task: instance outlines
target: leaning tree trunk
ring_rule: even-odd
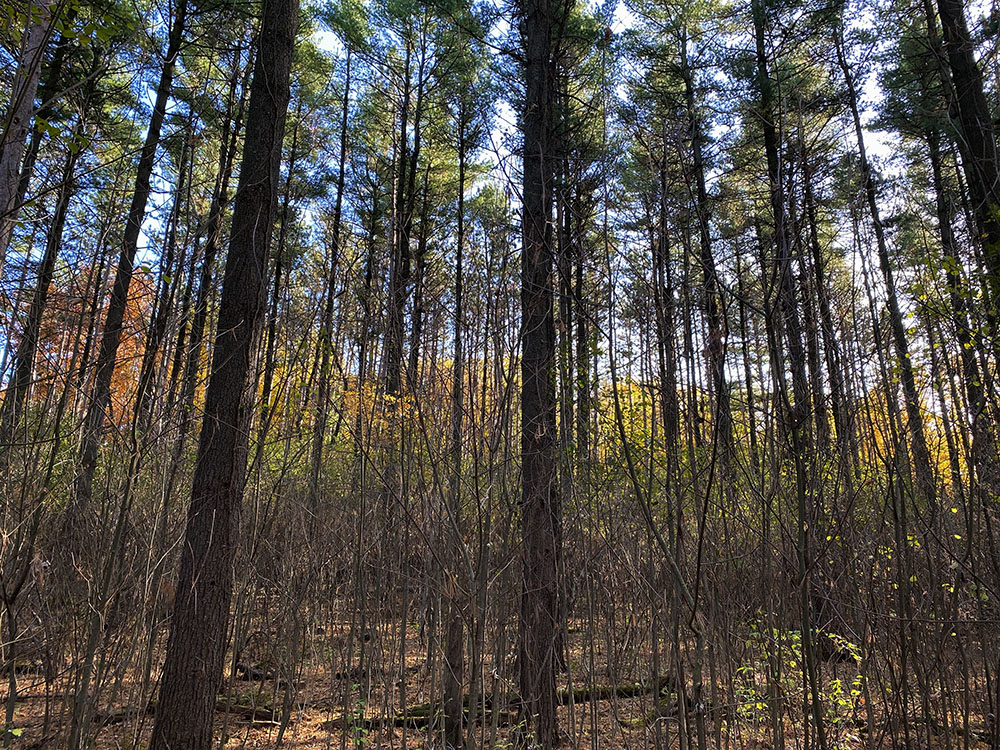
[[[3,265],[16,220],[18,210],[17,195],[20,178],[20,170],[40,76],[44,46],[50,29],[51,0],[36,0],[28,3],[26,15],[27,23],[24,42],[11,93],[11,98],[6,117],[0,124],[0,279],[3,279]]]
[[[994,328],[1000,312],[1000,163],[992,114],[985,94],[982,74],[975,56],[975,43],[968,30],[962,0],[937,0],[953,88],[945,81],[946,90],[953,91],[959,115],[958,126],[962,148],[962,162],[972,202],[977,232],[983,247],[988,272],[986,280],[988,319]],[[997,512],[985,498],[993,496],[989,489],[980,496],[991,544],[991,550],[995,550],[994,521]],[[1000,735],[1000,700],[994,691],[991,697],[994,719],[993,736]],[[983,477],[984,483],[996,481],[996,472],[991,467],[989,473]],[[1000,356],[994,329],[991,333],[995,358]],[[975,449],[982,455],[987,448],[981,439]],[[984,456],[988,466],[996,460],[994,455]]]
[[[173,445],[166,498],[169,502],[174,480],[184,449],[192,421],[197,384],[201,366],[205,333],[208,322],[213,271],[221,237],[223,217],[229,200],[229,187],[237,150],[237,143],[242,130],[249,76],[252,66],[248,64],[242,76],[239,71],[239,52],[234,59],[226,117],[220,132],[220,150],[218,170],[209,211],[203,230],[205,242],[194,305],[191,314],[191,322],[187,350],[182,353],[184,361],[179,400],[180,406],[179,431]],[[240,89],[239,100],[233,105],[238,85]]]
[[[37,276],[37,282],[32,298],[28,316],[14,359],[13,376],[0,408],[0,466],[4,461],[12,445],[15,431],[27,400],[41,329],[42,317],[46,309],[49,290],[53,277],[59,249],[61,245],[70,200],[75,190],[73,179],[76,163],[83,149],[69,149],[57,194],[55,211]],[[72,137],[74,141],[84,133],[85,123],[82,115],[74,127]]]
[[[122,334],[124,317],[140,233],[151,188],[150,182],[168,99],[172,88],[172,80],[183,37],[188,0],[178,0],[149,127],[140,157],[132,199],[125,226],[120,255],[102,334],[92,395],[83,426],[78,472],[75,479],[73,496],[66,517],[67,530],[71,532],[85,515],[90,502],[105,414],[111,396],[111,384]]]
[[[21,166],[21,173],[15,200],[15,206],[21,206],[25,198],[40,148],[43,135],[46,129],[43,125],[53,112],[55,100],[60,91],[63,69],[66,59],[66,54],[75,38],[71,30],[60,34],[54,46],[54,50],[51,58],[45,67],[44,74],[40,81],[36,95],[41,105],[34,117],[30,136]],[[79,8],[71,3],[62,18],[62,27],[67,30],[76,28],[75,23]],[[95,67],[90,74],[91,82],[97,78],[98,71]]]
[[[175,270],[175,257],[177,250],[177,233],[182,214],[182,203],[190,199],[185,194],[190,160],[193,147],[193,123],[189,120],[185,137],[177,167],[178,179],[167,227],[164,251],[161,255],[159,287],[150,318],[140,371],[135,402],[135,411],[140,433],[145,433],[151,422],[154,410],[153,396],[156,390],[157,362],[167,329],[170,317],[173,313],[174,301],[184,261],[184,248]]]
[[[74,175],[77,162],[84,150],[79,144],[86,130],[88,113],[95,86],[93,77],[86,86],[79,116],[69,139],[75,147],[68,150],[57,194],[55,209],[44,252],[37,275],[37,281],[28,316],[14,359],[13,376],[0,407],[0,465],[5,461],[20,417],[26,404],[41,329],[42,317],[46,309],[49,289],[54,275],[56,261],[61,244],[70,201],[75,191]],[[95,73],[101,66],[101,54],[95,51],[92,69]]]
[[[933,515],[935,507],[935,483],[925,436],[919,396],[909,350],[908,338],[899,305],[894,276],[878,202],[878,196],[871,166],[867,156],[853,75],[845,57],[841,32],[838,28],[836,33],[835,44],[838,61],[848,89],[848,103],[850,107],[856,136],[861,170],[861,179],[876,238],[879,262],[885,284],[890,321],[903,390],[916,488],[921,498]]]
[[[968,297],[961,277],[956,238],[951,223],[954,210],[944,182],[938,130],[928,130],[927,137],[942,253],[945,257],[946,286],[959,350],[971,438],[971,460],[976,479],[971,488],[979,505],[986,510],[987,542],[990,549],[996,549],[993,522],[990,513],[990,500],[1000,494],[1000,468],[996,441],[990,417],[990,400],[988,394],[991,374],[980,367],[977,356],[977,346],[968,315]],[[996,558],[992,557],[995,566]]]
[[[277,201],[283,134],[289,99],[289,81],[298,10],[298,0],[264,0],[261,33],[252,86],[243,157],[221,298],[218,328],[206,401],[171,629],[151,742],[152,749],[208,750],[212,744],[212,720],[224,662],[238,532],[256,380],[251,371],[260,339],[266,301],[264,276]]]

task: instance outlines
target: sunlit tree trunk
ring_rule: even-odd
[[[3,268],[7,249],[9,245],[20,207],[17,200],[21,174],[22,159],[31,121],[41,71],[44,48],[51,29],[51,0],[30,0],[25,7],[27,23],[6,115],[0,123],[0,279],[4,277]]]

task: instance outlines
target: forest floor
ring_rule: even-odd
[[[429,721],[427,708],[439,705],[438,685],[429,675],[440,672],[440,664],[429,666],[426,644],[412,628],[405,642],[405,658],[400,659],[398,648],[381,663],[405,664],[406,681],[392,680],[400,672],[373,665],[367,685],[363,673],[354,671],[346,681],[336,668],[336,656],[325,664],[305,659],[291,692],[263,660],[227,682],[226,695],[219,700],[214,736],[227,738],[224,748],[275,748],[281,734],[281,747],[304,750],[327,748],[397,748],[401,750],[442,747],[440,714]],[[603,648],[571,629],[568,649],[571,671],[559,674],[560,701],[559,720],[566,748],[669,748],[678,746],[677,694],[666,684],[658,693],[634,680],[639,671],[648,675],[648,648],[635,647],[628,654],[614,648],[610,658]],[[42,674],[19,674],[14,748],[54,748],[63,746],[72,705],[72,686],[46,691]],[[704,709],[701,718],[707,746],[734,750],[772,748],[771,727],[758,693],[747,687],[760,677],[748,674],[750,683],[734,688],[740,703],[718,699],[720,710]],[[146,747],[152,726],[152,705],[142,712],[126,700],[103,700],[94,718],[94,750]],[[891,746],[893,733],[884,722],[862,720],[855,704],[833,719],[829,727],[831,748],[838,750]],[[477,722],[471,731],[479,748],[521,748],[515,714],[500,710]],[[925,731],[911,741],[911,748],[964,747],[960,732]],[[784,724],[786,748],[803,746],[801,715],[789,707]],[[139,680],[127,674],[104,690],[116,696],[139,695]],[[500,695],[514,687],[503,685],[487,659],[485,693]],[[693,738],[698,732],[698,711],[688,712],[688,726]],[[977,750],[989,746],[975,735],[966,746]],[[866,736],[869,726],[877,727],[875,743]],[[342,636],[335,634],[324,642],[343,643]],[[578,666],[593,663],[593,677]],[[717,685],[717,696],[735,694],[726,692]]]

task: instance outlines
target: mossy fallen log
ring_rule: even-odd
[[[586,686],[560,690],[557,694],[557,701],[559,705],[567,705],[572,697],[572,703],[607,700],[614,698],[621,698],[625,699],[659,693],[673,685],[673,679],[669,677],[661,677],[654,683],[644,683],[638,682],[599,686]]]
[[[257,724],[280,724],[281,714],[280,710],[265,704],[256,705],[238,700],[234,701],[228,701],[224,698],[219,698],[216,703],[216,712],[226,712]]]
[[[125,723],[144,715],[152,715],[155,711],[155,701],[150,701],[144,709],[132,706],[128,706],[109,712],[100,712],[94,716],[93,722],[95,726],[100,728]]]
[[[443,705],[439,702],[416,704],[408,708],[406,712],[387,717],[337,717],[323,725],[329,729],[340,729],[371,730],[404,727],[424,729],[440,721],[443,716]],[[625,699],[659,693],[673,684],[673,679],[664,677],[653,683],[626,683],[614,685],[585,686],[559,690],[557,694],[557,704],[562,706],[574,703],[608,700],[615,698]],[[488,722],[496,716],[498,723],[503,725],[514,723],[518,717],[515,710],[494,713],[494,700],[492,695],[487,693],[476,700],[480,708],[484,707]],[[463,707],[467,718],[470,711],[470,698],[467,694],[463,700]]]
[[[281,716],[280,711],[266,704],[255,705],[243,700],[228,700],[224,697],[220,697],[216,702],[216,712],[226,712],[256,724],[268,724],[279,725]],[[108,712],[98,713],[94,718],[95,727],[103,727],[125,723],[144,715],[151,715],[155,713],[155,701],[151,700],[144,709],[132,706],[127,706]]]
[[[364,730],[369,731],[392,728],[401,728],[426,729],[443,721],[441,712],[431,713],[413,713],[409,712],[386,717],[359,717],[355,716],[337,717],[326,722],[321,727],[327,730],[346,730],[355,731]],[[518,715],[513,711],[502,711],[496,715],[497,724],[502,726],[515,723]],[[468,710],[465,715],[468,719]],[[493,718],[490,711],[490,718]]]

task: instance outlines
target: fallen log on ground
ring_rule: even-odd
[[[632,698],[652,694],[658,694],[667,688],[672,687],[674,680],[670,677],[660,677],[655,684],[647,683],[624,683],[616,685],[576,687],[572,690],[566,689],[558,691],[557,696],[558,705],[567,705],[572,697],[573,703],[580,703],[590,701],[608,700],[614,698]]]
[[[443,716],[443,705],[439,703],[422,703],[409,707],[405,713],[384,717],[337,717],[327,722],[324,726],[330,729],[362,729],[369,730],[387,728],[407,727],[420,729],[429,727]],[[560,690],[557,694],[557,705],[608,700],[615,698],[631,698],[652,694],[657,694],[674,684],[672,678],[662,677],[654,683],[626,683],[615,685],[585,686]],[[487,692],[477,702],[492,719],[493,712],[493,696]],[[504,711],[497,714],[500,725],[514,723],[517,711]],[[467,694],[463,700],[464,712],[468,718],[470,698]]]
[[[321,728],[328,730],[334,729],[345,730],[374,730],[404,727],[418,729],[425,729],[442,720],[442,713],[423,713],[413,714],[408,713],[385,717],[348,717],[347,721],[342,717],[336,717],[324,723]],[[504,711],[497,714],[496,718],[498,725],[504,726],[516,722],[518,714],[514,711]],[[468,719],[468,710],[465,715]]]
[[[228,700],[224,697],[220,697],[216,702],[216,711],[229,713],[256,724],[267,724],[280,725],[281,711],[265,704],[256,705],[246,702]],[[126,706],[116,710],[97,714],[94,719],[95,726],[104,727],[124,723],[143,715],[150,715],[155,713],[155,701],[151,700],[144,710],[133,706]]]

